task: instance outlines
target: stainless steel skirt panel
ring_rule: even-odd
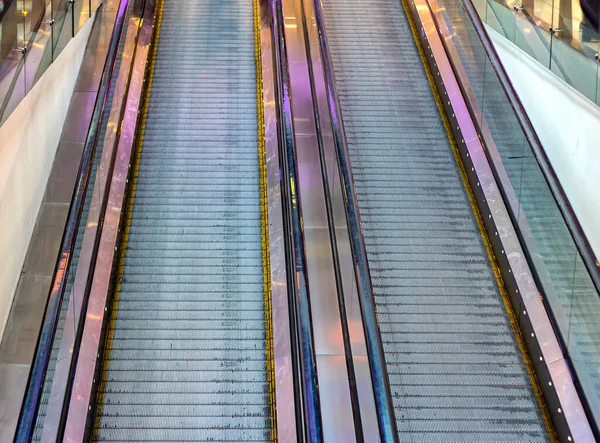
[[[360,210],[399,434],[401,441],[548,441],[548,436],[485,249],[456,165],[449,142],[400,1],[396,0],[345,1],[323,0],[327,29]]]

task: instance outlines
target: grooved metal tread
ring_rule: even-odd
[[[414,442],[547,442],[548,436],[518,347],[440,117],[401,3],[397,0],[323,0],[327,28],[359,206],[400,440]]]
[[[95,436],[96,441],[269,441],[271,435],[269,386],[267,373],[260,200],[253,3],[245,1],[165,0],[140,160],[118,303],[111,315],[107,348],[106,382],[99,390],[100,405]]]

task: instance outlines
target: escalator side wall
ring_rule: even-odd
[[[68,411],[64,419],[64,424],[59,431],[65,441],[88,441],[93,427],[93,415],[95,395],[101,367],[101,348],[103,341],[99,341],[106,333],[106,325],[110,316],[107,308],[112,294],[110,290],[117,263],[118,240],[121,235],[124,220],[123,213],[123,205],[126,200],[131,172],[130,163],[132,154],[135,149],[134,141],[139,119],[140,102],[145,85],[144,80],[148,66],[148,53],[154,34],[154,25],[156,18],[156,0],[145,0],[134,4],[133,14],[141,14],[132,21],[137,24],[137,37],[131,40],[127,52],[131,57],[131,70],[119,70],[119,81],[125,81],[123,103],[120,108],[111,109],[109,127],[112,127],[111,134],[117,141],[115,147],[114,162],[104,171],[109,183],[100,203],[100,211],[103,215],[102,221],[99,225],[100,235],[96,237],[97,244],[94,248],[95,255],[91,262],[92,270],[88,277],[89,292],[84,293],[83,308],[86,313],[82,320],[83,326],[77,331],[76,350],[73,354],[76,362],[69,384],[73,388],[68,391],[69,398],[67,405]]]

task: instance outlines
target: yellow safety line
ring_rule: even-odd
[[[402,0],[403,7],[426,74],[453,152],[454,157],[481,236],[502,297],[503,302],[517,342],[536,398],[550,439],[553,443],[558,441],[555,431],[553,426],[530,358],[527,352],[522,334],[497,262],[473,192],[453,134],[436,85],[417,31],[417,28],[409,9],[408,0]]]
[[[97,411],[94,423],[94,440],[97,440],[104,399],[103,395],[105,390],[110,362],[110,357],[116,324],[118,307],[119,303],[128,241],[131,224],[132,212],[136,191],[142,147],[146,125],[151,87],[153,82],[155,62],[163,12],[164,0],[158,0],[156,6],[155,29],[151,45],[149,49],[150,61],[147,73],[147,82],[143,99],[142,122],[137,138],[135,150],[134,166],[129,193],[126,206],[126,216],[123,235],[121,240],[116,285],[111,308],[104,355],[101,378],[98,388],[97,401]]]
[[[256,91],[258,130],[258,147],[260,175],[260,195],[262,242],[263,281],[264,299],[264,319],[267,376],[270,401],[270,416],[271,430],[270,441],[275,442],[277,438],[276,408],[275,393],[272,312],[272,298],[271,285],[270,254],[268,222],[268,203],[266,173],[266,154],[264,120],[263,91],[261,45],[260,24],[260,8],[258,0],[254,0],[254,27],[256,74]]]

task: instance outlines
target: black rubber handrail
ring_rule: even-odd
[[[586,267],[597,292],[600,294],[600,264],[594,253],[553,168],[548,158],[533,126],[512,83],[501,62],[499,57],[471,0],[461,0],[469,17],[512,108],[516,117],[532,150],[534,156],[547,183]]]
[[[296,395],[296,414],[301,421],[297,421],[298,441],[318,443],[323,442],[323,433],[318,384],[316,357],[312,325],[304,234],[302,224],[302,210],[300,204],[300,190],[298,184],[298,169],[292,112],[290,79],[285,36],[283,12],[281,0],[270,0],[272,18],[273,48],[274,66],[276,71],[275,92],[275,99],[277,114],[277,124],[285,247],[286,253],[287,284],[290,313],[290,325],[292,340],[297,342],[294,369],[295,388],[300,390]],[[298,395],[302,395],[302,402],[298,401]]]
[[[365,342],[367,350],[380,436],[382,442],[386,443],[399,441],[394,412],[390,387],[376,312],[373,291],[364,238],[362,232],[357,199],[354,187],[348,149],[340,107],[335,86],[335,80],[323,14],[321,0],[313,0],[313,6],[318,34],[330,115],[345,206],[346,215],[350,237],[350,242],[356,275],[358,296],[361,308],[361,313],[365,335]]]
[[[82,214],[96,150],[102,124],[102,118],[107,105],[111,80],[113,75],[129,0],[121,0],[110,42],[87,135],[78,172],[57,261],[37,343],[16,430],[14,441],[21,443],[29,442],[33,436],[42,393],[64,296]]]

